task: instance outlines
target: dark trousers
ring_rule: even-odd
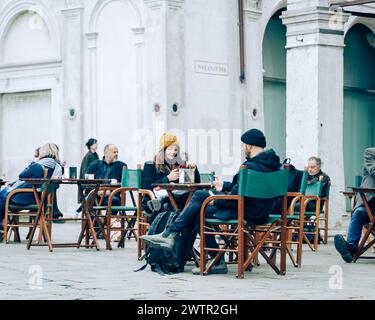
[[[169,232],[183,232],[197,230],[199,233],[200,223],[200,212],[201,206],[205,199],[210,196],[208,191],[202,190],[197,190],[194,194],[190,202],[187,207],[183,210],[179,216],[174,222],[167,230]],[[206,218],[213,218],[215,214],[223,210],[227,212],[229,209],[221,209],[216,206],[212,205],[208,205],[206,208]],[[206,235],[205,238],[207,246],[213,248],[218,248],[214,235]],[[212,259],[217,253],[216,250],[209,253]]]

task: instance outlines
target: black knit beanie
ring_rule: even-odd
[[[263,148],[267,147],[266,146],[266,139],[264,135],[260,130],[256,129],[251,129],[247,131],[241,136],[241,141],[246,144],[251,145],[257,146]]]

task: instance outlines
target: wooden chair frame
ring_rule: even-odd
[[[240,195],[214,195],[207,198],[202,204],[200,212],[200,271],[201,275],[207,275],[212,268],[226,252],[237,254],[237,278],[244,279],[244,271],[251,268],[252,264],[260,253],[277,274],[284,275],[286,271],[287,235],[287,196],[285,187],[285,194],[282,198],[282,205],[280,217],[269,220],[269,224],[261,226],[248,225],[245,219],[245,197]],[[205,210],[208,204],[214,200],[232,200],[237,202],[237,219],[226,221],[214,219],[210,219],[206,220]],[[225,239],[223,246],[218,248],[206,248],[205,235],[219,235]],[[270,236],[274,233],[278,234],[278,241],[275,241],[273,246],[268,255],[265,249],[265,244],[270,242]],[[209,251],[219,252],[207,265],[206,263],[206,256]],[[280,267],[276,263],[276,250],[280,250]],[[236,247],[232,247],[232,243],[236,243]],[[215,225],[213,228],[207,225]],[[223,229],[223,225],[229,226]],[[238,241],[233,241],[234,237]]]
[[[200,230],[200,267],[201,275],[207,275],[212,267],[214,266],[225,252],[232,252],[237,254],[237,262],[238,268],[236,277],[241,279],[244,278],[244,271],[250,267],[259,252],[267,262],[274,270],[277,274],[284,275],[286,271],[286,251],[287,253],[286,242],[287,233],[286,216],[287,209],[286,201],[286,197],[283,197],[282,214],[280,219],[275,219],[269,226],[247,226],[244,217],[244,197],[237,195],[215,195],[207,198],[202,204],[200,214],[201,219]],[[234,230],[222,232],[223,220],[214,228],[218,231],[213,231],[211,226],[211,231],[206,231],[205,220],[205,209],[212,200],[235,200],[238,204],[237,208],[238,212],[237,226]],[[218,235],[226,237],[225,245],[221,248],[207,248],[205,242],[205,235]],[[270,234],[277,232],[281,238],[278,242],[279,246],[273,248],[268,256],[265,250],[265,244],[270,241]],[[207,251],[216,251],[219,253],[206,266],[206,255]],[[276,266],[275,255],[276,250],[281,250],[280,267]],[[237,248],[229,247],[234,238],[237,238]],[[220,230],[216,229],[219,225]]]
[[[33,220],[37,215],[37,211],[30,211],[27,205],[22,208],[22,206],[18,206],[17,210],[13,209],[12,208],[11,200],[13,196],[17,194],[28,193],[34,193],[33,188],[25,188],[21,189],[16,189],[10,192],[7,196],[5,205],[4,228],[4,243],[9,244],[12,231],[14,234],[14,242],[21,242],[21,239],[19,231],[19,227],[28,227],[29,229],[28,235],[26,237],[28,240],[33,224]],[[48,210],[47,214],[52,216],[53,202],[53,197],[49,196],[47,201],[48,203]],[[42,235],[44,236],[42,231],[39,227],[38,243],[42,241]],[[29,222],[20,222],[19,219],[21,217],[29,217]],[[51,234],[52,229],[52,225],[50,221],[47,224],[47,228]],[[47,177],[48,169],[44,170],[43,178]],[[37,204],[35,205],[39,206],[38,199],[36,198]]]

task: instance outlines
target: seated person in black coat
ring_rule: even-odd
[[[123,161],[118,161],[118,155],[119,151],[117,146],[113,144],[107,144],[104,149],[104,156],[102,160],[97,160],[91,163],[87,171],[88,174],[94,174],[94,179],[115,179],[120,183],[122,178],[122,173],[123,167],[127,165]],[[112,205],[120,205],[120,196],[113,198]],[[103,201],[103,205],[108,205],[107,198]],[[99,193],[101,196],[102,194],[100,191]],[[110,194],[107,192],[107,196]]]
[[[154,160],[146,162],[144,166],[142,178],[143,184],[142,189],[153,190],[154,188],[153,184],[158,183],[168,183],[172,182],[177,183],[179,182],[180,173],[179,171],[180,165],[186,164],[186,159],[182,159],[180,152],[180,147],[176,136],[167,132],[162,135],[160,139],[160,145],[159,152],[154,156]],[[174,195],[179,208],[183,208],[188,196],[188,192],[175,192]],[[169,199],[166,195],[163,197],[159,197],[160,203],[158,212],[164,211],[164,203],[169,204]],[[195,168],[194,177],[194,182],[199,183],[200,181],[200,174],[195,164],[188,164],[189,168]],[[144,197],[142,201],[143,209],[150,213],[151,213],[151,209],[147,206],[147,202],[150,200],[149,197]],[[169,206],[170,209],[173,209]],[[158,194],[156,194],[157,198]]]
[[[323,198],[327,196],[328,186],[330,179],[330,177],[325,173],[321,170],[321,163],[322,163],[320,158],[313,156],[308,159],[308,163],[307,167],[309,175],[308,176],[307,180],[307,184],[313,184],[319,181],[320,176],[324,177],[323,178],[322,183],[322,191],[321,195]],[[316,201],[310,201],[308,204],[306,211],[315,211],[316,207]],[[324,204],[324,200],[321,203],[321,208],[323,208]]]
[[[194,229],[198,230],[200,223],[200,213],[201,205],[206,198],[210,196],[209,192],[205,190],[197,190],[188,205],[181,213],[177,219],[161,234],[143,236],[140,238],[147,242],[152,246],[156,247],[161,246],[166,249],[173,250],[175,237],[179,233],[183,233]],[[262,132],[256,129],[252,129],[241,135],[242,149],[246,157],[244,164],[248,169],[263,172],[269,172],[278,171],[280,167],[280,160],[273,150],[264,150],[266,144],[266,140]],[[262,199],[245,197],[245,219],[249,222],[256,224],[263,224],[268,220],[271,210],[274,206],[277,199]],[[221,200],[212,202],[207,206],[206,213],[206,218],[212,217],[223,220],[237,219],[238,215],[237,210],[237,202],[232,200]],[[238,194],[239,173],[237,173],[231,182],[215,181],[214,185],[217,193],[236,195]],[[227,268],[223,255],[218,264],[211,269],[209,273],[227,273]],[[218,248],[214,235],[208,236],[206,238],[207,247]],[[209,253],[212,259],[218,253],[214,251]],[[193,274],[199,274],[199,268],[193,268]]]

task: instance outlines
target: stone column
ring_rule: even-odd
[[[83,120],[84,126],[84,139],[88,139],[90,137],[97,137],[97,92],[96,88],[97,78],[96,69],[97,43],[98,35],[97,31],[92,33],[86,33],[87,44],[88,52],[88,66],[89,72],[87,72],[87,77],[85,78],[88,88],[88,93],[87,102],[85,103]]]
[[[154,133],[155,137],[155,144],[157,144],[161,133],[170,126],[176,125],[177,119],[171,113],[171,107],[176,102],[181,108],[183,105],[184,62],[183,39],[183,20],[181,7],[183,6],[185,0],[143,0],[149,9],[149,15],[150,19],[147,28],[147,40],[148,48],[147,52],[148,78],[148,105],[152,111],[155,104],[160,104],[160,111],[155,113],[153,126],[155,129]]]
[[[322,158],[323,170],[331,177],[332,183],[330,197],[330,227],[334,226],[341,222],[341,216],[345,211],[345,202],[339,191],[344,190],[343,137],[343,59],[344,37],[343,26],[348,17],[330,12],[328,0],[288,0],[288,10],[283,13],[283,22],[287,27],[287,154],[299,168],[303,168],[310,156],[315,155]]]
[[[79,168],[83,151],[82,123],[83,125],[82,114],[83,109],[82,86],[82,71],[83,67],[82,56],[82,20],[83,8],[79,0],[65,0],[66,7],[61,11],[63,16],[63,55],[62,59],[63,63],[63,111],[64,131],[63,160],[67,161],[67,166],[75,166]],[[58,201],[61,210],[67,215],[72,213],[77,208],[76,187],[72,186],[64,186],[59,190]]]
[[[66,0],[66,8],[62,9],[63,21],[63,37],[64,41],[63,48],[63,107],[65,127],[65,131],[64,156],[69,165],[74,166],[79,166],[81,158],[82,148],[82,58],[82,13],[83,9],[81,5],[80,1]]]
[[[147,105],[146,93],[145,86],[146,70],[145,66],[144,51],[145,40],[144,42],[145,31],[145,27],[137,27],[132,29],[134,37],[134,43],[136,50],[136,105],[137,113],[136,117],[138,133],[136,136],[136,148],[135,152],[136,156],[136,164],[141,163],[145,159],[149,159],[153,156],[152,152],[148,153],[152,149],[151,140],[149,136],[149,131],[152,127],[152,108]],[[151,141],[146,141],[148,139]]]
[[[246,130],[250,128],[254,128],[264,129],[263,94],[263,72],[262,53],[263,33],[261,29],[262,26],[260,20],[262,14],[261,7],[261,2],[254,0],[246,0],[244,3],[244,21],[245,43],[245,74],[246,78],[245,87],[245,91],[242,91],[243,95],[243,114],[242,131]]]

